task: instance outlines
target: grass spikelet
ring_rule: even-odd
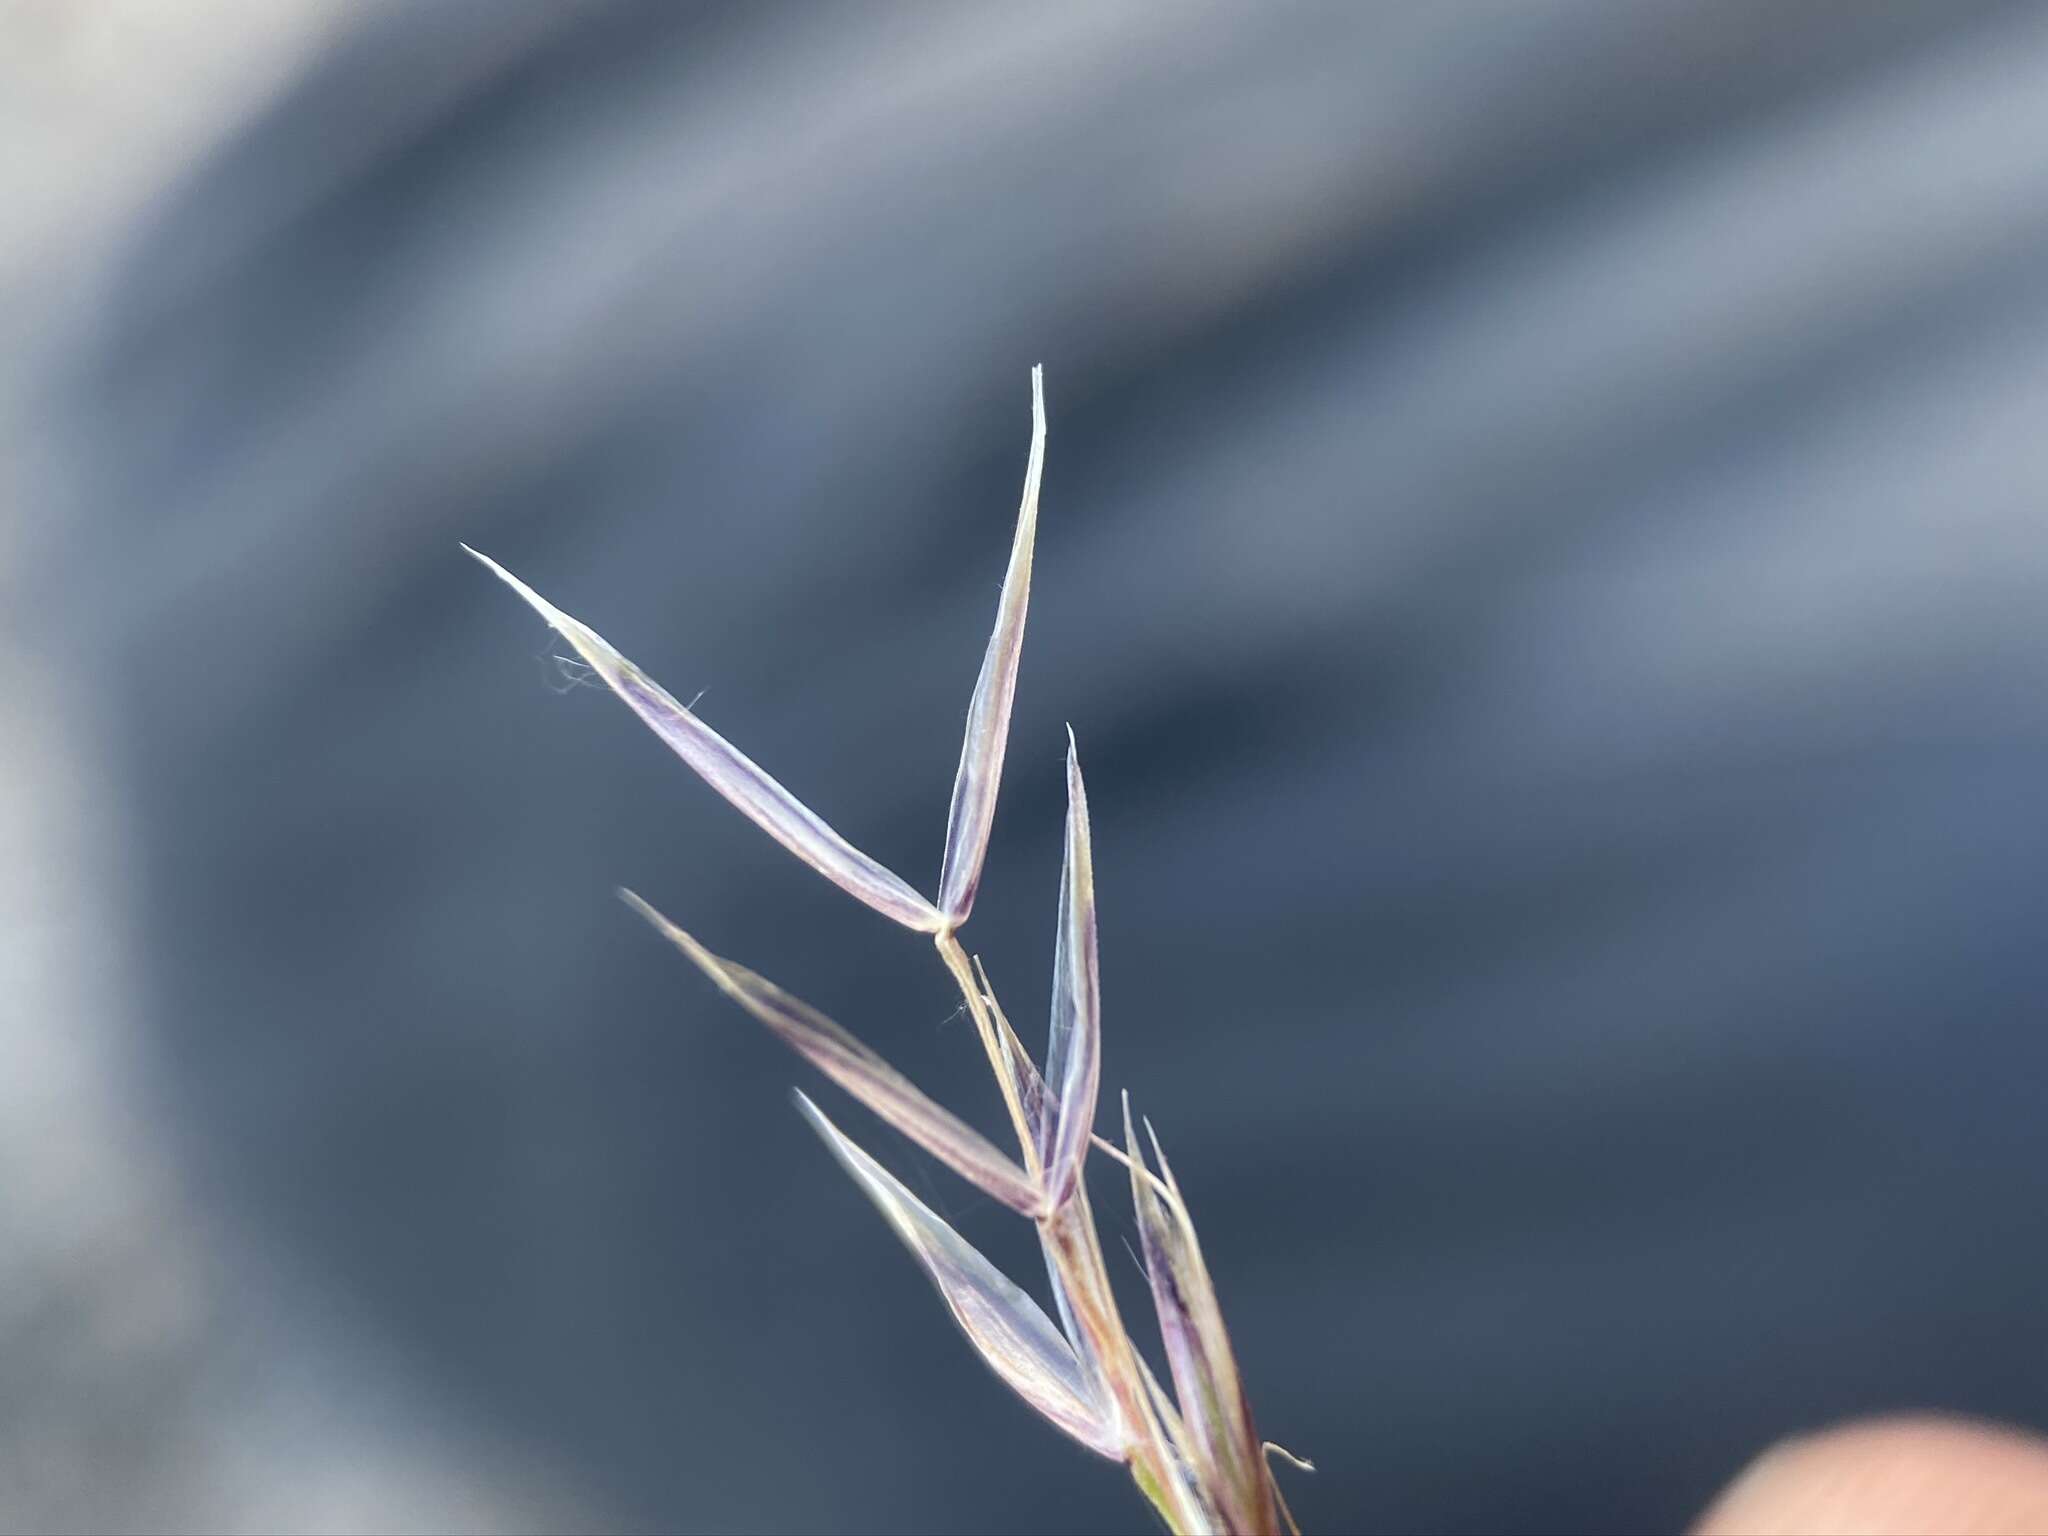
[[[799,1090],[795,1095],[799,1109],[925,1269],[960,1328],[994,1372],[1051,1422],[1092,1450],[1118,1462],[1125,1458],[1118,1424],[1086,1378],[1072,1348],[1035,1302],[845,1135]]]
[[[748,969],[715,955],[631,891],[621,891],[622,898],[674,944],[733,1000],[865,1105],[978,1187],[1027,1217],[1039,1215],[1047,1203],[1037,1181],[956,1116],[926,1096],[871,1049],[825,1015]]]
[[[900,877],[851,845],[783,786],[630,662],[591,628],[562,611],[491,558],[463,544],[465,550],[494,573],[569,642],[592,669],[667,745],[728,801],[808,865],[868,905],[915,931],[933,932],[948,925],[935,906]]]
[[[1044,1136],[1048,1199],[1057,1208],[1073,1194],[1089,1144],[1099,1085],[1100,1051],[1100,991],[1092,850],[1086,796],[1071,728],[1066,766],[1068,807],[1055,951],[1051,1032],[1046,1069],[1053,1105]]]

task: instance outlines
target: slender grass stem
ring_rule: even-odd
[[[1016,1089],[1015,1077],[1006,1060],[1004,1047],[976,982],[967,955],[949,927],[934,935],[935,946],[959,988],[974,1021],[1018,1138],[1027,1171],[1037,1180],[1043,1174],[1036,1136],[1032,1133]]]
[[[1142,1365],[1119,1314],[1084,1183],[1065,1204],[1039,1218],[1039,1229],[1095,1356],[1102,1363],[1107,1387],[1132,1438],[1129,1465],[1134,1481],[1175,1536],[1191,1536],[1209,1528],[1209,1521],[1176,1471],[1168,1437],[1153,1408]],[[1018,1074],[1010,1067],[1007,1020],[999,1033],[994,1014],[999,1008],[950,928],[934,935],[935,946],[958,986],[979,1033],[1015,1128],[1027,1167],[1035,1179],[1043,1174],[1037,1143],[1016,1088]]]
[[[1178,1474],[1165,1433],[1152,1406],[1140,1362],[1121,1317],[1107,1276],[1100,1241],[1083,1191],[1040,1225],[1074,1303],[1078,1324],[1086,1331],[1102,1365],[1118,1411],[1132,1435],[1130,1467],[1134,1479],[1177,1536],[1190,1536],[1211,1526]]]

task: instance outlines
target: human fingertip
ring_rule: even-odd
[[[1914,1417],[1862,1422],[1788,1440],[1764,1452],[1729,1485],[1694,1527],[1695,1536],[1997,1536],[2048,1533],[2048,1441],[2004,1427],[1948,1418]]]

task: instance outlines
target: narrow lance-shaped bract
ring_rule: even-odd
[[[1113,1417],[1094,1395],[1071,1348],[1037,1304],[836,1127],[804,1094],[796,1093],[799,1108],[928,1273],[958,1325],[990,1367],[1048,1420],[1090,1449],[1113,1460],[1122,1460],[1127,1452]]]
[[[581,657],[659,737],[720,794],[804,862],[876,910],[915,931],[935,932],[949,925],[937,908],[904,880],[850,844],[791,793],[648,677],[588,626],[560,610],[491,558],[465,545],[464,549],[500,577],[574,647]]]
[[[1215,1505],[1228,1530],[1252,1536],[1279,1536],[1280,1522],[1262,1449],[1253,1424],[1213,1286],[1180,1192],[1154,1138],[1152,1145],[1161,1169],[1157,1180],[1148,1172],[1125,1094],[1123,1103],[1126,1149],[1142,1253],[1178,1402],[1184,1453],[1194,1467],[1205,1498]]]
[[[1100,1056],[1100,999],[1093,868],[1087,801],[1071,729],[1066,767],[1068,798],[1064,857],[1056,935],[1050,1036],[1045,1077],[1051,1099],[1042,1144],[1048,1202],[1055,1209],[1074,1193],[1088,1147],[1099,1088]]]
[[[924,1094],[867,1046],[829,1018],[747,968],[718,957],[636,895],[623,890],[622,897],[756,1019],[885,1120],[989,1194],[1029,1218],[1044,1209],[1043,1194],[1026,1172],[969,1126]]]
[[[971,910],[985,858],[1002,771],[1027,612],[1046,432],[1041,366],[1031,370],[1033,431],[1019,515],[996,618],[970,704],[963,745],[953,789],[940,882],[938,906],[950,924],[964,923]]]

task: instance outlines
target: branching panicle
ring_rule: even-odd
[[[938,898],[934,902],[856,848],[603,640],[487,557],[473,553],[541,614],[640,718],[720,794],[815,870],[903,926],[930,934],[973,1019],[1018,1142],[1021,1165],[922,1092],[838,1024],[750,970],[717,956],[630,891],[624,898],[748,1013],[875,1113],[971,1182],[1037,1224],[1059,1324],[798,1093],[800,1110],[925,1270],[962,1332],[994,1372],[1053,1425],[1097,1453],[1123,1463],[1171,1531],[1278,1536],[1287,1517],[1249,1411],[1216,1298],[1184,1200],[1154,1140],[1150,1168],[1125,1099],[1122,1147],[1093,1131],[1100,1079],[1100,994],[1094,875],[1087,799],[1071,730],[1066,761],[1068,810],[1056,929],[1050,1040],[1043,1074],[1011,1027],[980,964],[958,943],[981,877],[1005,754],[1028,602],[1045,442],[1042,370],[1032,370],[1033,431],[1022,501],[996,618],[973,695],[950,808]],[[1083,1175],[1091,1145],[1127,1166],[1138,1235],[1173,1389],[1169,1395],[1137,1349],[1119,1315]]]

